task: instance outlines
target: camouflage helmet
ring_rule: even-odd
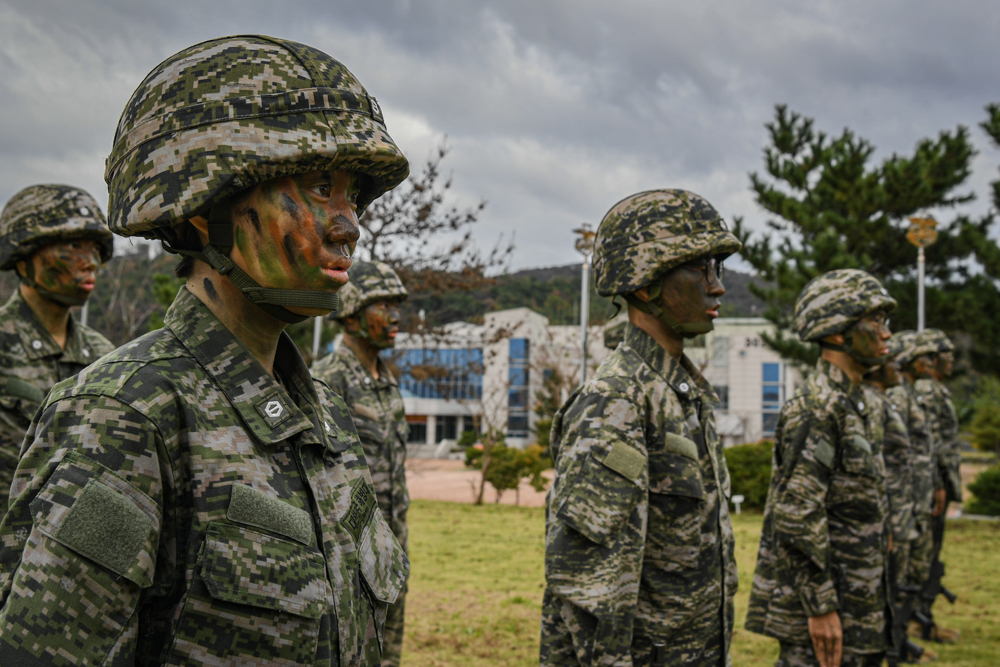
[[[932,329],[925,329],[923,333],[938,346],[936,352],[941,353],[954,352],[955,346],[949,337],[944,332],[939,329]]]
[[[878,311],[890,312],[896,307],[897,303],[874,276],[864,271],[853,269],[839,269],[824,273],[811,280],[798,296],[794,311],[795,328],[801,340],[808,342],[818,342],[828,336],[844,332],[863,318]]]
[[[97,202],[86,191],[66,185],[48,184],[27,187],[15,194],[7,203],[0,215],[0,270],[13,270],[19,260],[26,259],[43,247],[53,243],[84,238],[95,240],[98,244],[102,262],[107,262],[113,254],[113,236]]]
[[[389,265],[382,262],[367,262],[355,260],[348,271],[350,281],[339,290],[340,305],[336,313],[330,317],[338,320],[355,315],[371,304],[380,301],[402,301],[408,297],[408,292],[397,274]]]
[[[937,343],[932,336],[928,336],[926,331],[918,332],[911,330],[906,330],[894,334],[890,342],[898,346],[900,350],[896,357],[901,367],[907,366],[920,356],[937,354],[938,350]]]
[[[647,286],[667,271],[696,258],[707,256],[728,256],[740,250],[742,244],[730,231],[718,212],[702,196],[680,189],[662,189],[642,192],[623,199],[612,207],[604,217],[596,233],[593,264],[596,278],[596,290],[603,296],[625,295]]]
[[[291,41],[256,35],[243,35],[204,41],[173,55],[154,68],[134,92],[119,121],[112,151],[107,160],[105,178],[109,186],[109,223],[115,234],[161,238],[162,231],[209,210],[212,203],[270,179],[317,170],[343,169],[364,175],[357,204],[359,217],[368,204],[403,181],[408,174],[408,162],[389,135],[378,103],[343,64],[317,49]]]

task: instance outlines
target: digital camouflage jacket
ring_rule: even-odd
[[[727,665],[733,618],[733,598],[738,582],[728,504],[730,481],[712,410],[717,397],[686,356],[677,362],[645,332],[629,324],[624,341],[555,415],[551,443],[556,472],[547,500],[546,556],[540,665],[649,665],[652,642],[666,643],[666,664]]]
[[[848,653],[876,653],[887,649],[887,573],[889,513],[877,407],[869,403],[861,387],[853,384],[840,369],[821,358],[815,370],[782,409],[776,429],[773,468],[746,625],[747,629],[792,644],[811,645],[807,618],[838,610],[843,630],[844,651]]]
[[[930,429],[934,435],[937,446],[934,458],[937,470],[937,474],[946,490],[948,500],[962,502],[962,486],[960,472],[961,458],[959,436],[959,426],[957,412],[951,399],[950,390],[943,384],[931,378],[924,378],[915,382],[915,390],[922,400],[927,409],[927,416]]]
[[[350,348],[342,343],[334,353],[314,364],[312,373],[328,384],[346,403],[356,426],[372,478],[379,507],[400,543],[405,547],[407,540],[406,518],[409,502],[405,473],[406,447],[408,429],[398,383],[381,358],[378,359],[379,378],[375,380]]]
[[[60,347],[21,295],[18,288],[0,310],[0,511],[6,514],[8,494],[16,466],[21,445],[32,418],[48,392],[56,383],[75,375],[88,365],[114,349],[114,345],[98,332],[77,322],[70,316],[65,350]]]
[[[905,376],[901,376],[899,385],[889,389],[887,394],[905,423],[913,451],[911,462],[914,484],[914,514],[918,516],[929,515],[933,508],[934,491],[941,483],[935,460],[937,448],[935,436],[927,415],[927,398],[918,394],[914,386]]]
[[[882,390],[870,385],[864,385],[865,402],[873,406],[876,417],[874,427],[880,430],[882,437],[876,436],[876,440],[882,441],[882,451],[886,469],[886,484],[889,497],[890,515],[895,543],[908,542],[917,537],[914,515],[914,475],[911,463],[914,455],[905,423],[895,406]]]
[[[408,561],[379,512],[361,448],[345,404],[322,383],[314,382],[288,335],[281,336],[274,365],[280,384],[197,298],[183,288],[166,315],[164,328],[132,341],[70,380],[56,386],[28,430],[30,445],[17,468],[12,505],[0,528],[0,665],[378,665],[385,604],[394,601],[408,572]]]

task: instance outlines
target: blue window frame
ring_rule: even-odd
[[[783,372],[782,363],[767,362],[762,364],[762,434],[769,437],[774,435],[781,406],[784,398],[783,394],[784,388],[782,380]]]
[[[530,343],[528,339],[519,338],[509,340],[508,410],[508,437],[529,437],[529,420],[528,416],[529,402],[530,371],[529,367],[530,359]]]
[[[466,349],[408,349],[400,351],[387,350],[382,353],[388,359],[396,359],[396,364],[399,371],[399,385],[402,394],[407,397],[461,400],[480,399],[482,391],[483,357],[480,347]]]

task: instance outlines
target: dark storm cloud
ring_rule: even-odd
[[[703,194],[728,217],[741,214],[757,225],[765,218],[748,191],[747,172],[762,170],[761,152],[776,102],[816,118],[817,127],[835,135],[848,126],[877,145],[879,157],[911,150],[918,140],[961,123],[972,127],[984,118],[983,105],[1000,97],[996,39],[1000,18],[995,2],[744,2],[634,2],[560,1],[294,2],[41,2],[0,4],[0,199],[33,182],[57,180],[80,184],[104,202],[103,159],[110,149],[117,118],[133,88],[159,60],[194,42],[224,34],[261,31],[313,44],[345,62],[383,104],[391,133],[418,167],[445,134],[452,149],[444,167],[454,173],[456,197],[466,203],[489,199],[477,237],[488,247],[501,232],[517,231],[517,267],[575,261],[570,230],[584,220],[596,223],[614,202],[631,192],[654,187],[685,187]],[[969,187],[984,195],[998,160],[980,131],[972,132],[981,153]]]

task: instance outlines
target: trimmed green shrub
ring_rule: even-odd
[[[735,446],[725,450],[725,456],[731,479],[733,495],[743,495],[745,499],[741,508],[763,510],[768,492],[772,468],[773,440],[763,440],[759,442]]]
[[[1000,516],[1000,465],[994,465],[979,473],[974,481],[967,488],[975,495],[967,503],[965,509],[968,513],[993,516]]]

